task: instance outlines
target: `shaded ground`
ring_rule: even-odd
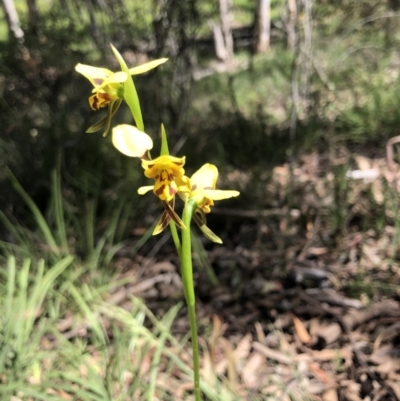
[[[338,162],[338,158],[312,154],[303,157],[302,162],[291,171],[288,165],[276,167],[271,177],[259,178],[271,196],[263,210],[234,210],[216,208],[209,220],[215,231],[230,233],[223,246],[210,248],[208,255],[219,284],[214,286],[206,270],[198,270],[196,279],[203,373],[203,379],[212,384],[217,376],[224,379],[237,398],[226,399],[261,400],[320,400],[325,401],[400,400],[400,271],[398,255],[397,205],[399,196],[394,188],[395,172],[389,171],[384,160],[356,156],[345,165]],[[130,278],[130,283],[112,293],[107,301],[130,310],[132,306],[131,295],[140,296],[155,314],[161,316],[178,301],[184,301],[176,258],[167,236],[158,238],[140,257],[129,258],[129,247],[122,251],[116,263],[120,278]],[[179,400],[192,383],[183,382],[178,370],[174,375],[160,375],[159,385]],[[189,332],[186,311],[183,307],[173,327],[174,336],[181,339]],[[357,174],[364,177],[372,174],[373,179],[353,180]],[[293,197],[288,207],[289,187]],[[181,355],[183,359],[190,363],[190,356]]]

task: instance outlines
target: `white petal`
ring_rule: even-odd
[[[112,142],[115,147],[122,153],[130,157],[137,157],[141,158],[146,154],[148,150],[152,149],[153,145],[152,139],[145,133],[133,126],[125,124],[117,126],[113,128],[112,135]]]

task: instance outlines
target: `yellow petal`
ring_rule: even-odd
[[[112,73],[112,75],[103,81],[99,86],[94,88],[93,91],[94,92],[95,92],[105,87],[110,84],[117,83],[122,83],[126,81],[128,77],[128,76],[125,72],[119,71],[120,72]]]
[[[206,188],[211,189],[215,189],[218,176],[218,170],[216,166],[212,164],[206,163],[198,170],[193,174],[190,180],[192,187],[192,191]]]
[[[113,72],[105,68],[100,68],[82,64],[81,65],[80,63],[75,66],[75,70],[79,73],[86,77],[93,85],[93,86],[97,86],[101,84],[102,82],[113,74]]]
[[[209,199],[216,200],[221,200],[239,196],[240,192],[233,190],[220,190],[204,189],[203,192],[204,196]]]
[[[133,126],[125,124],[121,124],[113,128],[112,135],[112,141],[114,146],[122,153],[130,157],[137,157],[142,158],[153,146],[153,142],[151,138],[145,133]]]
[[[185,163],[185,157],[180,158],[168,155],[162,155],[155,159],[151,160],[142,160],[142,166],[145,170],[144,174],[148,178],[155,178],[159,176],[160,172],[165,170],[170,174],[172,174],[174,179],[183,176],[184,172],[183,166]]]
[[[166,58],[159,58],[159,59],[151,61],[147,63],[131,68],[129,68],[129,74],[134,75],[142,74],[155,68],[164,63],[169,59]]]
[[[144,187],[139,187],[137,191],[139,195],[143,195],[150,191],[152,191],[154,188],[154,186],[142,186]]]

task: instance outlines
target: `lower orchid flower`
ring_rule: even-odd
[[[195,201],[196,207],[193,218],[196,223],[205,236],[212,241],[218,243],[222,243],[222,240],[217,236],[207,227],[205,215],[206,214],[211,212],[211,206],[213,206],[215,201],[232,198],[237,196],[241,193],[235,190],[220,190],[216,189],[216,184],[218,177],[218,170],[216,166],[207,162],[198,170],[194,173],[190,179],[187,177],[182,177],[182,179],[178,180],[179,190],[179,194],[184,201],[186,201],[190,199]]]

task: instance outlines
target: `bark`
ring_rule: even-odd
[[[288,13],[287,26],[287,42],[288,48],[292,51],[294,51],[296,47],[296,29],[297,11],[297,7],[296,0],[287,0],[287,9]]]
[[[231,0],[219,0],[220,19],[219,23],[211,22],[210,21],[209,25],[213,33],[214,42],[215,50],[217,58],[223,61],[226,61],[232,58],[233,52],[233,38],[230,23],[231,18],[230,14],[231,4]]]
[[[270,0],[258,0],[258,4],[257,9],[255,27],[256,25],[256,34],[255,53],[264,53],[269,50],[270,42],[270,25],[271,27],[270,18]]]
[[[215,52],[218,59],[224,61],[229,59],[229,57],[230,57],[225,44],[224,37],[221,27],[221,25],[213,22],[211,22],[210,24],[211,30],[212,28],[214,42]]]
[[[37,4],[36,0],[27,0],[28,14],[28,20],[29,32],[34,35],[37,35],[38,25],[38,11]]]
[[[230,24],[231,20],[231,0],[219,0],[220,8],[221,29],[223,35],[226,52],[227,59],[231,58],[233,54],[233,38]]]
[[[14,37],[18,42],[22,43],[24,40],[24,33],[20,26],[19,18],[16,10],[15,5],[13,0],[1,0],[1,5],[4,11],[9,31],[10,37]]]

